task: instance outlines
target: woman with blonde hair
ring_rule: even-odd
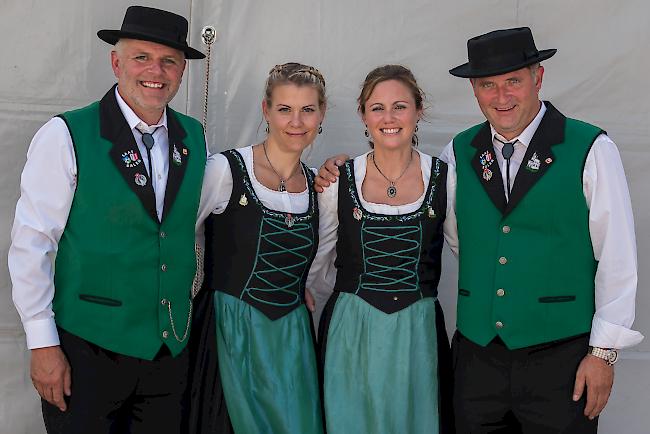
[[[208,158],[198,220],[206,219],[205,289],[214,291],[215,322],[203,324],[216,329],[216,344],[220,374],[227,411],[235,433],[319,433],[323,432],[311,315],[305,305],[305,280],[318,246],[318,203],[313,188],[314,175],[300,160],[303,150],[310,145],[321,131],[326,107],[325,82],[318,69],[297,63],[288,63],[274,67],[267,78],[262,106],[267,135],[261,143],[216,154]]]

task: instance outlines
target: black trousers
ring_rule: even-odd
[[[589,420],[583,413],[586,401],[586,391],[580,401],[574,403],[572,396],[577,368],[588,351],[588,334],[568,339],[510,351],[498,337],[485,347],[473,343],[457,331],[453,339],[452,346],[454,369],[454,405],[457,433],[462,434],[502,433],[549,434],[555,433],[576,434],[597,433],[597,419]]]
[[[174,358],[164,346],[154,360],[150,361],[111,352],[59,328],[61,347],[71,366],[72,379],[71,396],[67,398],[68,409],[64,412],[43,400],[42,408],[47,434],[181,434],[186,411],[185,407],[188,370],[187,350]]]

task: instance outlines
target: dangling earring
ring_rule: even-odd
[[[369,137],[370,136],[368,130],[366,125],[366,127],[364,133],[365,137]]]
[[[321,134],[323,130],[322,125],[323,124],[319,125],[318,134]]]
[[[415,147],[417,147],[419,143],[419,139],[416,133],[417,133],[419,129],[419,126],[416,122],[416,127],[415,127],[413,136],[412,137],[412,145]]]
[[[267,121],[265,130],[268,135],[270,130],[269,128],[269,124]]]

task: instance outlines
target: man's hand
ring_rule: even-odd
[[[348,154],[339,154],[326,160],[324,164],[321,166],[315,179],[314,189],[321,194],[324,190],[324,189],[330,186],[330,184],[335,182],[340,175],[338,167],[344,164],[345,161],[349,159]]]
[[[587,355],[580,364],[577,371],[573,395],[573,400],[578,401],[582,396],[586,385],[587,391],[587,399],[584,413],[590,420],[595,418],[601,413],[608,401],[613,383],[614,377],[614,367],[607,364],[604,360],[591,355]]]
[[[33,384],[40,396],[48,402],[58,407],[62,412],[68,408],[65,402],[64,395],[71,396],[71,370],[68,362],[59,345],[31,350],[31,376]]]

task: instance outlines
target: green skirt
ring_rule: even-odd
[[[227,408],[235,433],[241,434],[254,433],[286,433],[319,434],[323,432],[313,337],[311,330],[311,319],[304,304],[278,320],[273,321],[256,309],[245,302],[217,290],[215,297],[217,336],[217,348],[220,372]]]
[[[326,334],[327,338],[324,359],[324,402],[327,431],[334,434],[386,433],[439,434],[438,383],[438,354],[436,332],[436,310],[434,298],[425,298],[398,312],[387,314],[372,306],[355,294],[341,292],[336,300]]]

